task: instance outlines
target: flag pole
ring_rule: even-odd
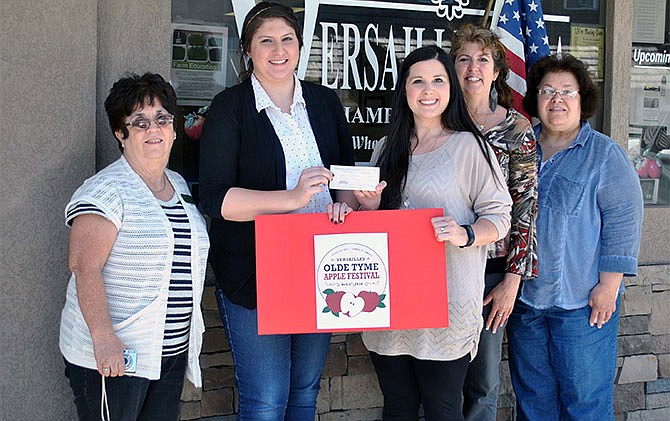
[[[480,24],[480,28],[482,28],[486,29],[488,24],[489,15],[491,11],[491,9],[493,5],[494,0],[489,0],[484,15]]]

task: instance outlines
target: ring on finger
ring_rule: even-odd
[[[503,313],[499,312],[497,314],[498,317],[503,317]]]
[[[440,233],[445,233],[446,231],[446,227],[440,227],[439,230]]]

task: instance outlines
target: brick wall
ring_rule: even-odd
[[[626,293],[622,301],[622,314],[619,331],[617,373],[615,388],[615,411],[617,421],[670,420],[670,265],[640,267],[639,276],[625,279]],[[359,335],[333,335],[321,382],[321,390],[317,402],[318,421],[364,421],[381,419],[382,398],[373,368]],[[199,391],[186,381],[182,397],[181,420],[233,421],[237,403],[231,354],[218,313],[212,287],[207,287],[203,301],[203,306],[207,330],[205,334],[201,363],[203,372],[203,388]],[[498,420],[513,420],[514,396],[510,382],[505,344],[500,369],[502,382],[499,401]]]
[[[651,420],[670,420],[670,266],[640,266],[638,277],[625,279],[626,292],[622,301],[622,316],[619,329],[618,352],[618,370],[615,387],[615,410],[618,420],[634,421]]]

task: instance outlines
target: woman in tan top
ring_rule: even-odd
[[[493,153],[469,116],[452,60],[444,50],[435,46],[418,48],[408,56],[402,66],[393,102],[393,110],[388,137],[377,145],[371,162],[381,167],[381,176],[388,185],[381,184],[375,192],[355,192],[362,209],[406,209],[442,207],[445,216],[432,219],[436,240],[445,243],[449,300],[449,328],[394,331],[371,331],[362,333],[364,343],[370,351],[384,397],[384,419],[416,420],[422,403],[426,420],[462,420],[462,387],[468,363],[475,356],[482,324],[481,309],[482,305],[487,244],[505,237],[510,227],[511,199],[504,184],[504,177]]]

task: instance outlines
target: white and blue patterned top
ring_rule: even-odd
[[[99,214],[114,223],[117,229],[117,236],[102,271],[108,306],[115,333],[126,347],[138,351],[136,376],[154,380],[160,377],[161,361],[174,254],[179,241],[175,240],[172,224],[147,186],[122,157],[86,181],[73,195],[65,210],[66,221],[69,225],[76,216],[87,213]],[[185,179],[175,172],[166,169],[166,175],[181,200],[190,227],[190,266],[192,273],[192,308],[188,342],[188,361],[186,376],[197,388],[202,384],[198,358],[201,349],[204,324],[200,306],[204,283],[209,241],[204,219],[191,198]],[[73,364],[96,370],[96,365],[91,336],[79,307],[75,277],[73,273],[68,285],[60,330],[60,348],[64,357]]]
[[[265,109],[268,117],[281,143],[285,157],[286,171],[286,188],[290,190],[296,187],[303,170],[310,167],[323,165],[314,134],[310,122],[302,92],[301,84],[296,76],[293,101],[290,107],[290,113],[284,113],[273,102],[252,73],[251,79],[257,106],[258,113]],[[323,191],[312,196],[309,203],[304,207],[297,210],[292,213],[316,213],[325,212],[327,204],[332,203],[332,199],[327,185],[323,185]]]

